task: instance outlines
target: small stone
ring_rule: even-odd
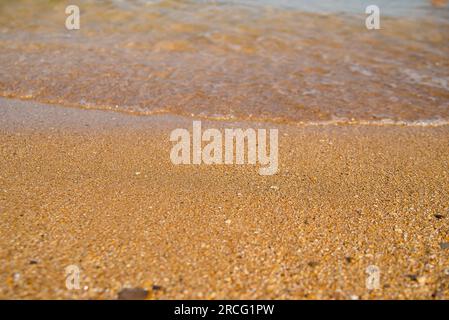
[[[140,175],[142,173],[140,172],[135,172],[135,175]]]
[[[152,290],[154,291],[158,291],[162,290],[162,286],[156,285],[152,285]]]
[[[449,243],[447,242],[442,242],[439,244],[441,249],[449,249]]]
[[[13,274],[13,278],[14,282],[18,282],[19,281],[21,277],[20,273],[16,272]]]
[[[279,190],[279,187],[274,185],[270,187],[270,189],[277,190]]]
[[[418,278],[417,276],[417,281],[421,286],[425,285],[427,281],[427,277],[425,276],[419,276]]]
[[[440,214],[435,214],[434,217],[439,220],[443,218],[444,218],[444,216]]]
[[[38,261],[34,259],[30,260],[29,263],[30,265],[34,265],[38,264]]]
[[[359,297],[356,295],[350,295],[350,300],[359,300]]]
[[[124,288],[119,292],[118,297],[119,300],[143,300],[147,297],[148,293],[148,291],[144,289],[140,288]]]
[[[345,257],[345,259],[346,263],[350,264],[353,260],[353,258],[348,256],[349,257]]]
[[[442,292],[438,290],[437,290],[433,292],[431,296],[433,297],[431,298],[437,299],[441,297],[442,296]]]
[[[230,223],[231,225],[231,220],[229,219],[228,219],[224,222],[229,225]]]
[[[406,277],[413,281],[417,282],[418,280],[418,276],[413,274],[408,274],[410,275],[406,275]]]
[[[313,268],[317,266],[318,266],[318,262],[313,261],[309,261],[311,262],[308,262],[308,266]]]

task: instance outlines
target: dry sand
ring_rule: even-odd
[[[177,127],[191,128],[191,119],[166,116],[138,117],[111,112],[70,109],[2,99],[0,108],[0,298],[76,298],[115,299],[122,288],[146,288],[150,299],[182,298],[231,299],[404,298],[449,299],[449,127],[355,126],[278,126],[280,134],[280,172],[274,176],[259,176],[254,166],[174,166],[170,161],[169,131]],[[65,286],[65,269],[69,264],[81,267],[81,290],[68,290]],[[365,285],[368,265],[377,265],[381,270],[380,289],[368,290]],[[204,122],[204,126],[256,126],[250,123]]]

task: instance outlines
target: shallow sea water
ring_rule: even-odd
[[[0,1],[0,96],[33,100],[77,107],[114,110],[143,115],[166,113],[212,119],[227,119],[298,123],[344,122],[431,125],[449,123],[449,9],[445,1],[396,0],[386,1],[287,1],[178,1],[108,0],[62,1]],[[76,3],[81,9],[81,31],[65,30],[65,6]],[[364,6],[376,2],[381,10],[381,30],[366,30]]]

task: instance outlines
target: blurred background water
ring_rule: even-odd
[[[449,8],[445,0],[379,0],[375,1],[337,0],[310,1],[304,0],[258,0],[224,1],[162,0],[158,1],[130,0],[39,1],[29,0],[8,1],[0,0],[0,95],[4,96],[87,108],[110,109],[137,114],[169,113],[208,118],[285,122],[356,121],[443,123],[449,121]],[[75,4],[81,8],[81,31],[65,30],[65,6]],[[365,26],[365,6],[377,3],[381,12],[381,30],[367,30]]]
[[[380,7],[383,15],[402,17],[415,17],[430,16],[436,19],[440,19],[444,20],[449,18],[449,9],[445,0],[197,0],[192,2],[207,4],[226,5],[241,5],[265,7],[273,7],[319,13],[337,13],[354,14],[359,15],[365,12],[365,8],[370,5],[376,5]],[[123,9],[131,9],[145,5],[157,5],[164,2],[163,0],[111,0],[115,5]]]

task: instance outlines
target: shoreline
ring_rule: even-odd
[[[279,128],[279,173],[268,177],[260,176],[253,166],[225,165],[176,166],[171,163],[169,133],[174,128],[191,128],[193,119],[168,115],[138,117],[100,110],[82,110],[0,98],[0,217],[0,260],[5,261],[0,270],[0,299],[28,298],[45,299],[72,298],[115,299],[122,288],[147,288],[149,299],[365,299],[382,298],[449,299],[449,252],[445,244],[449,243],[449,173],[448,126],[433,127],[340,125],[303,127],[249,122],[203,121],[209,127],[243,126]],[[81,290],[66,290],[64,269],[69,265],[79,265],[81,272]],[[381,272],[380,289],[366,290],[366,267],[377,265]]]
[[[0,109],[0,112],[5,112],[2,116],[3,124],[0,122],[0,127],[8,127],[8,120],[5,116],[12,117],[13,122],[22,116],[17,108],[38,110],[37,116],[45,116],[55,117],[66,122],[70,119],[71,127],[80,127],[79,123],[86,119],[102,119],[101,124],[111,124],[118,119],[123,120],[128,119],[128,121],[119,121],[119,123],[127,122],[132,125],[144,122],[155,123],[160,120],[165,123],[182,123],[196,121],[203,121],[212,124],[218,124],[218,127],[223,127],[230,124],[238,124],[248,128],[249,124],[258,127],[264,127],[275,126],[287,128],[321,127],[330,126],[374,126],[381,127],[385,126],[402,127],[444,127],[449,126],[449,120],[440,118],[409,120],[395,120],[391,119],[369,120],[360,119],[358,120],[341,119],[292,122],[280,120],[278,121],[269,121],[265,119],[239,119],[223,117],[217,117],[190,115],[192,116],[174,114],[169,112],[157,112],[152,114],[131,112],[120,110],[97,108],[92,108],[80,106],[70,106],[39,102],[24,98],[16,98],[0,97],[0,104],[4,109],[6,105],[7,111]],[[129,121],[132,117],[143,118],[138,121]],[[41,119],[40,123],[50,124]],[[31,117],[26,120],[30,121],[36,120]],[[92,116],[87,117],[89,111]],[[38,123],[32,122],[34,127]]]

